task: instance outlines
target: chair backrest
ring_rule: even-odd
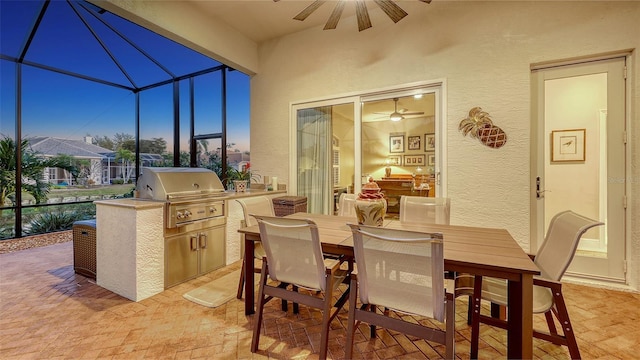
[[[540,270],[543,278],[556,281],[560,280],[573,259],[580,239],[586,231],[595,226],[604,225],[604,223],[585,217],[569,210],[556,214],[552,219],[549,225],[545,239],[538,251],[534,261]]]
[[[257,225],[257,220],[251,215],[256,215],[275,216],[275,213],[272,201],[269,197],[263,196],[257,196],[255,197],[249,197],[237,199],[235,200],[242,206],[244,217],[244,226],[250,226]]]
[[[400,210],[399,217],[401,223],[432,224],[444,224],[448,225],[450,222],[450,198],[438,198],[414,196],[402,196],[400,202]]]
[[[445,299],[443,245],[442,233],[429,234],[361,225],[349,224],[353,233],[354,251],[357,267],[358,289],[362,303],[379,305],[398,311],[430,317],[443,322],[445,315]]]
[[[256,215],[255,217],[259,224],[262,244],[266,253],[269,277],[274,280],[293,284],[310,289],[325,291],[325,268],[322,250],[316,225],[313,221],[306,219],[295,219],[279,217],[272,217]]]
[[[338,216],[347,216],[356,217],[355,204],[357,199],[357,195],[348,193],[342,193],[339,198],[338,209]]]

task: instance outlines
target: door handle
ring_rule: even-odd
[[[197,251],[198,249],[198,241],[196,236],[190,236],[190,250],[193,251]]]
[[[539,199],[544,197],[544,193],[548,191],[546,190],[541,190],[541,181],[540,177],[536,177],[536,198],[538,198]]]
[[[200,234],[199,235],[199,245],[201,249],[203,249],[207,248],[207,243],[208,238],[206,233],[202,233]]]

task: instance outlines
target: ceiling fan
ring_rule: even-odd
[[[421,112],[410,112],[406,109],[402,109],[398,110],[398,102],[399,98],[395,98],[393,99],[394,103],[394,111],[388,115],[388,119],[395,122],[398,121],[402,120],[406,117],[404,116],[420,115],[424,115],[424,112],[420,111]]]
[[[390,0],[371,0],[375,2],[395,24],[408,14],[394,2]],[[359,32],[372,27],[367,8],[366,2],[370,0],[355,0],[356,6],[356,14]],[[345,5],[348,0],[338,0],[323,29],[324,30],[335,29],[344,9]],[[328,0],[316,0],[295,16],[293,19],[303,21],[312,13]],[[417,0],[429,4],[433,0]],[[272,0],[275,2],[281,1],[279,0]]]

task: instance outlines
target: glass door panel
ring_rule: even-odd
[[[436,168],[435,93],[417,93],[413,94],[390,94],[370,98],[362,102],[362,176],[360,180],[363,184],[370,178],[377,182],[386,195],[388,203],[387,213],[392,216],[399,214],[399,200],[401,195],[418,196],[435,196],[436,190],[435,178]]]

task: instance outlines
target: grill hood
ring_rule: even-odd
[[[143,167],[140,177],[138,179],[136,188],[139,198],[157,200],[162,200],[183,199],[187,197],[196,197],[204,195],[222,194],[225,190],[223,185],[216,173],[210,170],[201,168],[156,167]]]

